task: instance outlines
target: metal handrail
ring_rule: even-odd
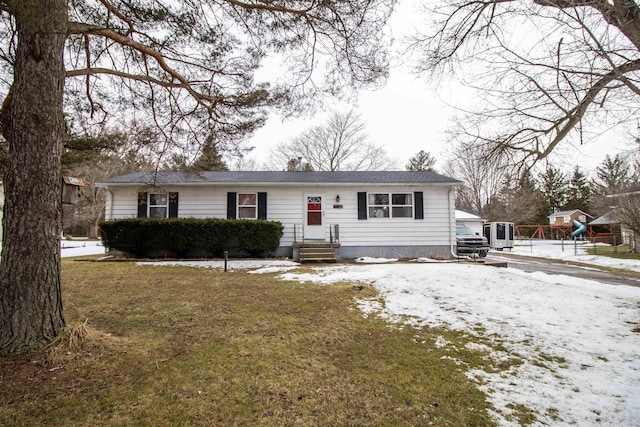
[[[300,242],[299,241],[304,243],[304,225],[302,224],[293,224],[293,228],[294,230],[293,234],[294,240],[293,238],[294,243]],[[298,240],[299,235],[300,236],[300,240]]]
[[[339,224],[331,224],[329,225],[330,233],[330,242],[333,246],[334,242],[339,243],[340,239],[339,234]]]

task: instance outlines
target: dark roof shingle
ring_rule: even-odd
[[[160,171],[156,172],[140,172],[108,178],[99,182],[99,184],[162,184],[201,183],[335,183],[363,183],[408,184],[430,183],[449,184],[460,184],[458,180],[432,172],[422,171],[350,171],[314,172],[246,171],[218,171],[196,172]]]

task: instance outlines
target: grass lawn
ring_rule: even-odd
[[[625,259],[635,259],[640,260],[640,254],[631,253],[628,245],[619,245],[617,246],[586,246],[587,253],[591,255],[595,255],[606,256],[614,258]]]
[[[0,359],[0,425],[105,426],[260,426],[481,426],[494,425],[486,411],[485,397],[463,373],[471,367],[490,363],[477,354],[464,349],[467,337],[444,330],[401,328],[374,317],[365,318],[355,307],[355,298],[376,297],[374,288],[348,283],[326,286],[277,281],[274,276],[181,267],[136,266],[132,263],[98,263],[63,260],[63,299],[69,333],[48,349],[33,356]],[[454,343],[443,350],[434,345],[438,336]]]

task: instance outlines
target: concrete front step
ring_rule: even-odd
[[[336,260],[334,251],[334,247],[329,243],[323,242],[313,243],[309,243],[305,242],[300,248],[300,262],[335,262]]]

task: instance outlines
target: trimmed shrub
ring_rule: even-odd
[[[226,249],[232,257],[254,256],[253,257],[272,255],[278,249],[283,228],[279,222],[252,220],[203,219],[185,218],[158,219],[150,218],[133,218],[129,219],[108,221],[100,223],[101,236],[105,247],[131,254],[137,257],[149,257],[168,256],[181,258],[194,257],[221,257]]]

